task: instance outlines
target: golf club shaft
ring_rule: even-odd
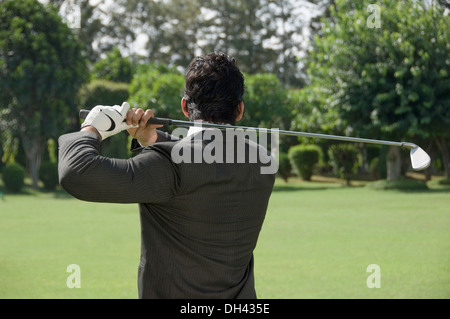
[[[418,147],[413,143],[370,139],[333,135],[284,130],[261,128],[241,126],[236,126],[225,124],[221,124],[176,120],[165,118],[154,117],[154,118],[149,119],[148,124],[157,125],[172,125],[185,127],[198,126],[206,128],[215,128],[224,129],[228,128],[259,132],[278,134],[283,135],[307,137],[333,140],[337,140],[349,142],[378,144],[392,146],[412,148]],[[79,115],[81,119],[85,119],[90,110],[80,110]]]

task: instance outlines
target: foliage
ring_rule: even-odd
[[[123,101],[127,101],[129,96],[127,83],[119,83],[106,80],[94,80],[81,88],[79,94],[80,106],[84,108],[90,109],[97,105],[121,105]]]
[[[289,100],[294,118],[291,125],[292,129],[309,132],[319,132],[342,135],[345,131],[345,125],[337,113],[331,102],[329,87],[323,83],[315,85],[314,83],[301,89],[291,90],[289,96]]]
[[[341,178],[345,180],[347,185],[350,185],[350,178],[352,174],[356,173],[359,167],[358,152],[357,148],[352,144],[336,144],[331,146],[328,150],[330,161],[336,174]]]
[[[288,182],[288,178],[291,176],[292,166],[287,153],[281,152],[279,154],[279,167],[278,172],[279,176],[281,176],[285,182]]]
[[[14,193],[19,193],[24,185],[25,174],[25,170],[20,164],[16,163],[14,163],[7,165],[3,170],[2,175],[2,179],[6,189]]]
[[[375,179],[386,179],[387,177],[387,172],[386,159],[388,151],[388,146],[384,146],[380,148],[378,156],[371,158],[368,155],[369,163],[369,171]]]
[[[82,54],[92,63],[98,61],[103,53],[109,52],[118,42],[123,42],[127,41],[130,43],[130,37],[131,33],[128,25],[126,26],[115,18],[112,14],[107,20],[99,13],[103,11],[100,0],[95,3],[92,1],[74,0],[70,1],[62,0],[49,0],[47,6],[51,6],[60,13],[62,17],[68,18],[67,14],[73,14],[70,9],[71,4],[79,7],[80,11],[80,27],[72,30],[82,47]],[[102,41],[101,38],[107,36],[110,41]],[[63,5],[66,5],[67,11],[61,10]]]
[[[55,137],[67,126],[71,112],[76,114],[75,110],[71,108],[78,88],[84,80],[87,69],[84,60],[80,55],[80,46],[67,26],[61,22],[60,18],[54,10],[45,7],[35,0],[26,0],[22,1],[5,1],[0,4],[0,89],[3,105],[7,107],[9,111],[6,117],[16,124],[12,127],[16,131],[28,136],[41,135],[48,137]],[[34,115],[23,118],[23,113]]]
[[[243,119],[242,118],[243,125],[256,127],[279,128],[284,129],[289,126],[289,122],[285,122],[290,120],[290,111],[287,102],[287,93],[280,81],[274,74],[264,73],[251,75],[245,73],[245,83],[246,91],[244,96],[245,108]]]
[[[114,36],[107,44],[118,45],[129,51],[133,51],[134,42],[125,39],[135,39],[139,32],[149,36],[144,48],[149,52],[141,59],[146,62],[154,62],[185,68],[198,52],[205,54],[215,51],[222,51],[235,57],[243,71],[254,74],[268,72],[276,74],[285,84],[298,85],[304,82],[299,76],[299,62],[296,55],[301,43],[296,35],[301,33],[303,26],[302,15],[295,14],[294,9],[300,9],[290,0],[240,0],[230,1],[214,0],[210,1],[194,0],[171,0],[163,1],[119,0],[115,2],[117,10],[110,10],[107,15],[112,24],[103,28],[114,28]],[[123,36],[117,37],[122,32]]]
[[[105,58],[94,64],[93,77],[97,79],[102,79],[115,82],[119,82],[130,83],[133,77],[133,65],[129,58],[130,57],[123,57],[119,49],[116,46],[112,51],[108,52]]]
[[[264,41],[269,39],[276,34],[277,26],[271,23],[270,15],[272,17],[268,0],[239,0],[231,1],[213,0],[208,2],[204,2],[203,6],[212,13],[212,17],[205,21],[206,28],[203,30],[208,34],[216,33],[219,36],[207,40],[207,44],[204,47],[206,51],[223,51],[235,57],[243,71],[253,74],[266,71],[263,67],[268,65],[266,61],[276,61],[277,52],[272,48],[264,45]]]
[[[1,113],[2,122],[7,124],[5,129],[9,130],[12,135],[20,137],[27,159],[27,166],[33,180],[33,186],[37,188],[39,166],[49,138],[57,137],[61,132],[74,125],[77,114],[75,103],[77,91],[86,77],[87,71],[85,61],[81,55],[81,46],[69,28],[62,22],[55,9],[49,6],[45,7],[36,0],[10,1],[0,2],[0,97],[3,109]]]
[[[41,164],[39,172],[39,177],[42,182],[43,182],[44,186],[44,188],[50,191],[53,191],[59,183],[58,174],[58,166],[56,162],[46,161]]]
[[[307,181],[311,180],[311,179],[315,165],[317,164],[322,156],[322,152],[321,148],[316,145],[298,145],[290,148],[288,154],[290,160],[293,168],[299,175],[303,179]]]
[[[181,119],[185,118],[181,110],[181,100],[184,90],[184,76],[175,69],[162,65],[156,65],[152,64],[139,67],[130,85],[130,103],[132,107],[139,107],[145,109],[149,108],[153,110],[156,116],[163,117],[168,117],[176,119]]]
[[[2,155],[0,158],[0,162],[6,164],[6,165],[14,162],[17,154],[19,150],[19,142],[18,138],[14,137],[10,131],[8,130],[4,130],[3,133],[0,129],[0,137],[2,144],[0,150],[0,151]]]
[[[313,50],[311,50],[308,73],[311,83],[304,91],[300,105],[305,109],[298,114],[297,125],[301,127],[313,123],[316,127],[326,130],[334,127],[335,133],[349,133],[364,137],[395,140],[449,137],[450,113],[450,84],[448,55],[450,55],[450,26],[449,19],[439,6],[423,7],[422,2],[385,0],[380,2],[381,16],[381,28],[369,28],[368,23],[371,13],[367,11],[370,1],[353,2],[341,0],[336,2],[336,7],[330,6],[330,21],[324,21],[320,37],[316,36]]]

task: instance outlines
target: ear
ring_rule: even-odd
[[[244,113],[244,103],[242,100],[240,103],[239,101],[238,108],[238,112],[236,116],[236,121],[240,121],[241,120]]]
[[[187,117],[189,118],[189,114],[187,106],[187,100],[186,102],[185,98],[182,98],[181,102],[181,106],[183,114]]]

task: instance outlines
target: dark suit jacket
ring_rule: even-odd
[[[139,154],[127,160],[107,158],[99,155],[100,140],[94,134],[87,132],[79,132],[64,135],[59,138],[59,176],[62,187],[76,198],[86,201],[120,203],[139,203],[141,227],[141,254],[138,272],[138,290],[140,298],[256,298],[254,281],[253,252],[263,223],[275,176],[260,174],[261,163],[183,163],[175,164],[171,157],[171,151],[178,143],[197,151],[202,151],[211,141],[201,139],[194,142],[192,134],[180,141],[170,141],[167,135],[159,134],[158,143],[141,149]],[[246,140],[246,153],[260,146]]]

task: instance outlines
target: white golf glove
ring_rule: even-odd
[[[122,131],[132,127],[131,125],[127,125],[124,121],[130,106],[127,102],[123,102],[121,106],[116,105],[112,106],[108,106],[98,105],[93,108],[89,113],[86,118],[81,127],[92,126],[96,128],[101,136],[103,140]]]

